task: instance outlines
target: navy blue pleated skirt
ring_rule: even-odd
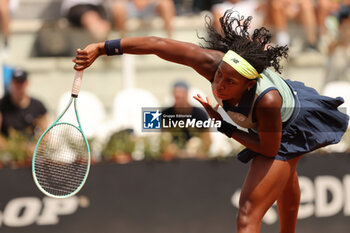
[[[295,98],[295,107],[292,115],[288,121],[283,123],[281,143],[279,151],[277,155],[273,159],[286,161],[325,146],[338,143],[347,129],[348,125],[349,117],[345,112],[338,108],[344,101],[342,97],[333,98],[320,95],[315,89],[305,86],[302,82],[287,80],[284,81],[290,86]],[[247,148],[240,152],[237,156],[239,160],[246,163],[257,155],[264,156]]]

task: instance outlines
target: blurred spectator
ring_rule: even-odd
[[[116,27],[121,31],[122,38],[123,36],[124,38],[127,32],[126,23],[128,18],[134,18],[136,17],[142,19],[153,16],[157,14],[162,18],[164,22],[164,26],[167,33],[168,37],[171,37],[173,29],[172,25],[172,21],[175,15],[175,6],[173,0],[116,0],[112,8],[113,15]]]
[[[10,22],[10,0],[0,0],[0,14],[1,28],[3,36],[4,45],[5,49],[8,45],[8,41],[10,32],[9,26]]]
[[[192,8],[194,13],[198,13],[204,11],[209,11],[211,10],[213,5],[216,4],[223,2],[223,0],[182,0],[183,2],[190,1],[192,2]]]
[[[170,130],[172,137],[173,143],[181,150],[186,153],[183,153],[178,151],[176,156],[183,157],[192,157],[190,156],[203,157],[207,155],[205,154],[209,148],[210,144],[210,136],[208,130],[209,129],[201,128],[183,127],[185,128],[174,128]],[[172,121],[177,121],[189,119],[195,119],[198,121],[205,121],[209,119],[205,111],[197,107],[192,106],[189,102],[188,97],[188,85],[182,81],[177,81],[173,86],[174,106],[167,108],[162,111],[162,117],[171,118]],[[193,153],[190,151],[196,151]]]
[[[9,91],[0,101],[0,129],[3,136],[8,137],[10,133],[11,129],[18,131],[23,133],[30,138],[33,138],[37,130],[41,133],[45,129],[47,128],[47,117],[46,115],[47,111],[44,105],[40,101],[29,96],[27,92],[28,86],[29,85],[28,76],[27,72],[22,70],[17,69],[13,73],[12,78],[9,85]]]
[[[312,0],[267,0],[267,4],[265,8],[265,24],[271,25],[273,30],[275,30],[276,34],[276,40],[278,44],[283,45],[288,45],[290,42],[290,37],[288,33],[288,19],[298,19],[303,26],[306,37],[306,41],[305,50],[317,51],[317,24],[314,4]]]
[[[203,11],[209,11],[214,4],[220,3],[224,0],[173,0],[174,4],[175,2],[176,11],[177,15],[191,14],[195,13],[199,13]]]
[[[221,29],[219,18],[223,16],[226,10],[231,9],[235,10],[236,11],[241,15],[246,17],[251,16],[255,17],[256,13],[256,9],[258,8],[258,2],[255,0],[227,0],[221,3],[215,4],[214,4],[211,11],[212,11],[213,17],[213,24],[216,29],[219,30]],[[252,23],[252,30],[254,30],[257,26],[256,27],[257,20],[253,20]]]
[[[337,38],[329,45],[328,54],[328,58],[326,68],[326,75],[324,85],[328,83],[333,81],[344,80],[348,80],[349,76],[350,58],[350,1],[344,3],[339,10],[336,15],[338,22]]]
[[[104,0],[63,0],[61,8],[62,13],[68,20],[72,25],[85,28],[92,36],[95,40],[100,41],[106,39],[111,28],[111,25],[107,18],[107,14],[103,5]]]
[[[332,0],[318,0],[317,2],[317,6],[316,11],[318,28],[319,32],[319,36],[325,35],[327,31],[326,24],[326,18],[331,14],[338,11],[340,6],[340,2],[342,1]]]
[[[174,4],[175,4],[176,14],[176,15],[180,15],[189,14],[193,13],[193,0],[173,0]]]

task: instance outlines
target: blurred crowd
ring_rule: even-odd
[[[327,43],[330,39],[337,40],[343,40],[347,32],[343,32],[348,20],[350,0],[200,0],[88,0],[61,0],[61,9],[57,9],[60,13],[61,18],[65,18],[72,26],[84,28],[91,33],[92,37],[98,41],[106,39],[110,31],[113,30],[120,32],[121,37],[128,36],[127,20],[133,18],[137,18],[142,21],[157,16],[163,20],[165,30],[168,37],[172,37],[173,31],[173,22],[175,17],[186,15],[194,15],[204,11],[212,14],[214,27],[219,28],[219,19],[227,9],[233,8],[241,14],[246,16],[250,15],[257,19],[253,21],[255,23],[254,27],[263,25],[271,30],[275,37],[275,42],[282,45],[286,44],[290,45],[293,41],[290,32],[290,25],[297,24],[303,28],[305,40],[305,50],[318,50]],[[4,0],[0,2],[0,11],[1,27],[4,46],[8,45],[10,33],[10,28],[11,14],[16,18],[16,9],[26,0]],[[346,33],[343,35],[337,35],[340,33]],[[332,45],[330,51],[334,49]]]
[[[187,17],[189,25],[192,16],[204,13],[212,17],[211,23],[216,29],[220,30],[219,18],[229,9],[236,9],[241,15],[254,17],[252,28],[263,26],[269,29],[273,34],[272,42],[277,44],[295,47],[301,37],[300,53],[310,53],[326,57],[324,90],[328,89],[327,84],[341,81],[349,82],[350,52],[350,0],[61,0],[60,5],[58,22],[64,20],[69,27],[85,31],[90,34],[92,41],[102,41],[110,38],[111,31],[117,33],[122,37],[130,36],[127,20],[134,19],[144,22],[157,18],[161,19],[165,36],[173,38],[176,33],[175,20],[180,17]],[[7,66],[2,69],[3,82],[0,87],[0,93],[3,97],[0,101],[0,167],[12,160],[19,161],[28,165],[37,139],[48,125],[46,107],[38,100],[30,96],[27,91],[29,74],[25,70],[17,68],[16,64],[11,64],[11,68]],[[102,153],[104,160],[114,160],[118,162],[127,162],[143,158],[155,158],[165,160],[170,160],[177,157],[184,158],[194,157],[205,158],[218,156],[225,156],[241,149],[238,145],[232,142],[217,143],[227,139],[210,136],[208,132],[193,133],[188,130],[179,133],[169,132],[164,132],[155,144],[152,136],[138,137],[134,134],[135,129],[129,127],[111,134],[109,138],[104,138],[104,145],[99,145],[96,153]],[[0,0],[1,47],[1,61],[6,60],[6,55],[15,44],[11,44],[11,20],[15,20],[18,16],[16,11],[26,0]],[[175,83],[172,90],[174,102],[168,106],[167,112],[176,113],[184,110],[189,111],[201,119],[207,117],[203,111],[191,105],[188,101],[189,86],[184,82],[180,81]],[[91,143],[96,145],[96,140],[92,138]]]

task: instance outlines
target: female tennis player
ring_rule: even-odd
[[[129,38],[108,41],[89,45],[83,50],[78,49],[74,61],[76,70],[82,70],[90,66],[100,55],[143,54],[154,54],[168,61],[185,65],[192,68],[209,81],[215,98],[237,125],[249,129],[249,132],[242,131],[235,126],[225,121],[210,103],[208,98],[204,99],[199,95],[194,97],[204,106],[210,116],[221,122],[221,126],[217,130],[241,143],[247,148],[238,154],[238,159],[244,162],[252,161],[241,192],[237,222],[238,233],[259,233],[263,216],[276,200],[279,214],[281,233],[290,233],[295,232],[300,196],[300,191],[296,169],[297,164],[302,155],[321,147],[339,142],[347,127],[348,121],[348,116],[338,111],[337,107],[343,103],[343,98],[332,98],[319,95],[314,89],[307,87],[302,83],[283,79],[279,74],[281,70],[280,59],[287,57],[288,48],[284,46],[271,46],[270,41],[271,35],[267,29],[263,27],[254,31],[251,35],[248,31],[252,17],[243,18],[230,10],[226,12],[220,20],[222,32],[218,32],[213,29],[209,21],[207,21],[208,35],[206,47],[164,38],[151,37]],[[273,68],[277,73],[269,69]]]

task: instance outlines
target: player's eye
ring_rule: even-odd
[[[228,79],[227,82],[228,84],[233,85],[235,84],[235,81],[232,79]]]

